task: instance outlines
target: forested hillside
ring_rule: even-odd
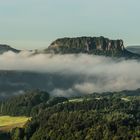
[[[58,103],[59,102],[63,102],[67,100],[66,98],[62,97],[50,97],[50,95],[46,92],[38,90],[28,90],[30,91],[25,91],[25,94],[24,94],[9,98],[7,100],[3,101],[0,102],[0,115],[4,115],[17,116],[29,116],[36,115],[36,112],[38,112],[45,107],[48,107]]]
[[[34,94],[35,98],[37,95],[39,100],[37,103],[39,103],[38,105],[34,104],[33,106],[33,98],[31,98],[33,110],[32,108],[31,112],[27,115],[32,115],[32,120],[26,124],[24,128],[17,128],[13,129],[9,135],[12,140],[72,140],[140,140],[140,89],[133,91],[128,91],[104,93],[100,94],[96,93],[86,96],[72,98],[68,99],[61,97],[51,97],[47,94],[45,95],[41,92],[37,94]],[[22,97],[26,97],[28,99],[33,96],[32,92],[31,94],[22,95]],[[28,98],[25,96],[29,96]],[[39,97],[43,97],[43,99]],[[11,100],[14,101],[14,99]]]

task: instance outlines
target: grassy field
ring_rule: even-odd
[[[76,98],[74,99],[70,99],[69,102],[83,102],[84,100],[88,100],[88,101],[92,99],[93,98]]]
[[[26,122],[32,118],[24,117],[18,117],[4,116],[0,116],[0,131],[9,131],[13,128],[18,127],[23,127]]]
[[[85,99],[81,98],[76,98],[78,99],[70,99],[69,102],[81,102]]]

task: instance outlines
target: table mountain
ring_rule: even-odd
[[[125,49],[124,45],[123,40],[111,40],[107,38],[101,37],[79,37],[75,38],[62,38],[55,40],[57,41],[52,42],[50,46],[46,49],[45,48],[45,52],[50,53],[59,53],[63,54],[76,53],[85,53],[99,55],[111,56],[118,57],[140,58],[140,55],[132,53]]]

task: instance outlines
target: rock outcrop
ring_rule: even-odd
[[[117,57],[122,56],[128,57],[127,56],[135,57],[136,56],[132,53],[126,50],[123,43],[123,40],[111,40],[107,38],[101,37],[78,37],[76,38],[65,38],[57,39],[56,41],[52,42],[50,46],[45,50],[45,52],[58,53],[64,54],[71,53],[85,53],[98,55],[113,56]]]

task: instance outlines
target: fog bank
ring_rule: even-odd
[[[48,73],[58,75],[56,74],[61,75],[61,77],[71,76],[77,78],[78,80],[74,79],[73,84],[69,85],[70,86],[66,88],[53,87],[54,88],[50,91],[52,95],[56,95],[67,96],[74,95],[77,93],[86,94],[96,92],[114,91],[118,91],[127,89],[130,90],[138,88],[140,88],[140,62],[139,62],[135,60],[117,60],[107,57],[91,55],[84,54],[70,55],[62,55],[42,54],[34,55],[30,52],[23,51],[22,53],[16,54],[12,52],[7,52],[2,55],[0,55],[0,70],[6,70],[27,71],[41,73],[46,74]],[[58,80],[59,83],[59,79],[55,79]],[[48,81],[46,82],[50,82],[52,81]],[[65,83],[61,83],[62,85]],[[69,81],[64,81],[67,82]]]

